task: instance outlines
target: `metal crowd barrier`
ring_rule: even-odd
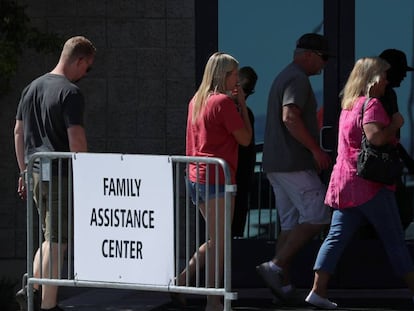
[[[243,238],[248,239],[276,240],[280,231],[280,226],[275,204],[275,199],[273,189],[268,180],[262,166],[263,143],[258,143],[256,146],[256,161],[254,169],[254,174],[252,183],[248,197],[248,208]]]
[[[225,213],[224,271],[222,285],[217,281],[220,271],[216,268],[216,281],[214,287],[207,286],[209,271],[210,267],[207,263],[205,269],[197,263],[194,282],[187,277],[185,285],[178,285],[174,279],[167,285],[154,285],[92,281],[80,281],[74,276],[73,231],[72,225],[68,225],[68,239],[66,257],[59,255],[57,261],[58,271],[54,278],[52,268],[47,271],[40,270],[40,276],[35,278],[33,265],[34,249],[44,242],[42,229],[44,225],[42,219],[39,215],[44,212],[45,208],[39,201],[38,207],[39,213],[35,209],[34,203],[32,199],[27,199],[27,273],[25,279],[27,283],[28,311],[33,311],[33,284],[60,286],[106,288],[144,290],[180,293],[184,294],[217,295],[223,297],[225,311],[231,310],[231,300],[237,299],[237,292],[232,292],[231,279],[231,201],[237,187],[231,183],[230,173],[227,163],[223,160],[218,158],[175,156],[169,156],[173,164],[174,206],[174,232],[175,236],[174,261],[175,276],[178,276],[181,270],[188,267],[188,262],[200,244],[208,240],[208,222],[203,229],[204,222],[198,210],[198,204],[194,207],[189,194],[189,187],[185,179],[185,173],[190,163],[207,163],[207,177],[214,169],[217,177],[217,171],[223,170],[225,178],[225,193],[224,197]],[[30,159],[27,167],[26,180],[28,198],[33,198],[33,176],[34,170],[38,172],[40,180],[48,179],[52,181],[39,184],[49,192],[49,204],[52,204],[52,195],[53,182],[58,182],[57,198],[59,209],[58,215],[51,215],[58,218],[58,234],[61,238],[62,230],[62,191],[67,190],[62,188],[64,172],[68,172],[67,193],[71,194],[73,189],[72,168],[72,158],[75,153],[57,152],[40,152],[33,155]],[[68,195],[68,223],[72,224],[73,202],[72,195]],[[218,198],[218,178],[216,178],[216,185],[211,185],[216,190],[214,195]],[[62,243],[58,243],[58,252],[60,255],[62,248]],[[39,256],[41,262],[44,255],[40,247]],[[50,256],[49,267],[55,266]],[[206,206],[206,208],[217,208],[217,204],[213,206]],[[206,218],[207,222],[216,220]],[[215,260],[218,260],[217,250]],[[49,178],[53,173],[54,179]],[[196,196],[200,196],[197,191]]]
[[[246,221],[243,238],[252,239],[276,240],[279,234],[280,230],[279,220],[275,204],[275,199],[273,189],[266,176],[263,170],[261,161],[257,161],[255,167],[254,178],[250,192],[248,195],[248,209],[246,217]]]

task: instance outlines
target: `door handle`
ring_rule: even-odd
[[[326,148],[323,145],[323,131],[330,129],[332,129],[332,126],[322,126],[319,133],[319,139],[320,147],[323,151],[327,152],[331,152],[334,150]]]

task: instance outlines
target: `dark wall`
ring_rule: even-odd
[[[97,55],[93,69],[87,77],[78,83],[86,97],[86,128],[90,152],[138,153],[151,154],[184,154],[187,104],[195,89],[195,1],[189,0],[87,0],[28,0],[19,2],[27,4],[27,12],[34,26],[44,31],[53,31],[66,38],[76,35],[85,35],[97,46]],[[12,92],[0,99],[2,109],[0,115],[0,175],[2,179],[0,186],[1,203],[0,208],[0,275],[21,275],[25,268],[26,250],[26,205],[16,195],[18,172],[14,151],[13,132],[15,113],[21,90],[34,78],[54,68],[60,54],[42,55],[28,49],[20,60],[20,67],[12,82]]]

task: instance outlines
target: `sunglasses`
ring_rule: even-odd
[[[326,62],[327,60],[328,62],[329,56],[329,55],[321,53],[322,52],[316,51],[311,51],[322,58],[322,60]]]

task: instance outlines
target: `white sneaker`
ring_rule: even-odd
[[[331,310],[337,308],[337,304],[331,301],[326,298],[321,297],[312,291],[311,291],[305,299],[306,302],[316,307],[323,309]]]

